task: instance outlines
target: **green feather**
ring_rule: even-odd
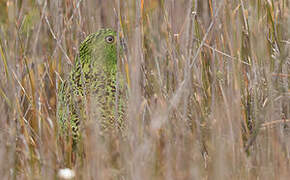
[[[117,64],[116,36],[116,32],[110,29],[102,29],[97,32],[90,35],[81,43],[79,50],[79,55],[68,79],[61,84],[58,93],[57,116],[61,130],[61,134],[65,134],[67,139],[69,136],[71,133],[75,145],[80,137],[80,124],[85,120],[89,118],[96,121],[96,125],[99,125],[102,134],[107,131],[119,130],[124,128],[124,107],[125,103],[123,83],[120,83],[120,94],[117,98],[116,86]]]

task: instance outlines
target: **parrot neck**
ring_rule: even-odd
[[[100,61],[92,61],[96,63],[80,63],[80,61],[77,61],[74,68],[73,69],[71,74],[72,82],[76,88],[82,91],[83,87],[86,86],[95,86],[96,81],[98,83],[110,81],[110,84],[113,85],[115,84],[111,84],[111,83],[115,83],[116,79],[117,71],[117,65],[115,64],[111,64],[109,65]]]

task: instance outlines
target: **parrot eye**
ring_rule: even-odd
[[[110,44],[114,42],[114,37],[110,35],[105,37],[106,42]]]

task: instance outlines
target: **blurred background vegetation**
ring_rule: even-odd
[[[68,165],[74,171],[77,179],[287,179],[290,175],[290,137],[289,132],[290,98],[290,1],[283,0],[135,0],[0,0],[0,166],[0,179],[58,179],[57,172]],[[77,158],[75,163],[69,165],[65,156],[71,153],[71,149],[62,149],[57,145],[58,127],[56,119],[56,95],[59,82],[67,76],[78,52],[79,44],[88,34],[107,27],[112,27],[126,40],[127,52],[120,61],[121,72],[125,76],[128,69],[129,96],[128,109],[128,137],[125,141],[118,137],[105,143],[98,141],[97,133],[94,128],[84,121],[82,125],[84,156]]]

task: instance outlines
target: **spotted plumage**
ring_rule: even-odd
[[[99,127],[101,134],[109,130],[119,130],[124,128],[124,111],[125,99],[123,82],[121,78],[119,83],[118,94],[116,81],[117,71],[117,60],[116,37],[116,32],[110,29],[103,29],[90,35],[81,43],[79,50],[79,55],[76,59],[75,64],[68,79],[61,83],[58,93],[57,118],[63,135],[64,133],[68,139],[71,134],[74,145],[80,137],[80,124],[84,121],[88,119],[94,120]]]

